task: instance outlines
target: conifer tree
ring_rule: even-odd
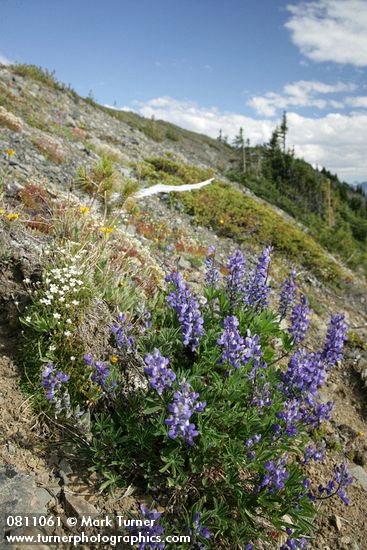
[[[241,127],[239,131],[239,134],[234,138],[233,145],[239,152],[240,154],[241,170],[244,175],[245,175],[247,166],[246,165],[246,153],[244,135],[243,128]]]
[[[285,110],[283,113],[282,121],[279,128],[279,136],[281,140],[282,148],[284,155],[286,151],[286,138],[288,130],[287,117]]]

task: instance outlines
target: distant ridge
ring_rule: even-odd
[[[361,187],[364,191],[366,194],[367,192],[367,181],[363,182],[361,182],[357,184],[357,187]]]

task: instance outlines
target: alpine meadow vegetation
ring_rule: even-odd
[[[141,517],[155,519],[154,534],[161,536],[176,532],[189,533],[191,541],[186,548],[258,548],[273,548],[276,542],[283,550],[303,548],[312,540],[318,505],[323,499],[334,497],[348,503],[346,488],[351,482],[346,463],[336,464],[326,485],[314,486],[307,474],[307,464],[323,459],[322,423],[331,416],[333,405],[319,400],[318,393],[328,374],[342,359],[347,327],[343,314],[332,316],[327,334],[317,351],[303,346],[309,323],[310,310],[307,299],[297,288],[297,274],[293,269],[280,288],[277,308],[269,308],[270,298],[275,290],[269,282],[272,247],[264,248],[253,266],[238,249],[229,257],[225,276],[220,273],[214,246],[207,250],[205,283],[201,295],[196,295],[180,271],[172,271],[152,294],[133,300],[134,291],[118,284],[121,294],[103,288],[107,302],[114,313],[114,321],[106,327],[110,337],[106,349],[93,354],[75,329],[93,305],[95,295],[112,280],[107,264],[116,260],[113,256],[117,237],[109,222],[102,227],[93,221],[88,207],[68,207],[53,229],[62,244],[50,250],[41,282],[23,281],[30,293],[31,303],[22,319],[25,333],[24,358],[27,388],[32,394],[36,409],[79,432],[82,445],[80,450],[103,481],[101,489],[134,485],[143,494],[152,494],[153,506],[140,508]],[[142,548],[165,548],[164,543],[143,543]]]

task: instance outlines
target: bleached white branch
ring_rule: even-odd
[[[160,193],[180,192],[196,190],[208,185],[214,181],[214,177],[207,180],[196,184],[172,185],[158,184],[141,190],[132,195],[135,198],[140,198],[154,195]]]

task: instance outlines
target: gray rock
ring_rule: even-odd
[[[69,475],[73,473],[73,471],[71,467],[69,462],[64,458],[63,457],[59,463],[59,467],[63,470],[66,475]]]
[[[333,516],[333,521],[336,527],[339,532],[342,531],[342,522],[340,517],[336,515]]]
[[[191,263],[183,257],[180,257],[178,264],[181,269],[186,270],[190,270],[191,268]]]
[[[354,462],[358,465],[362,466],[366,466],[367,464],[367,452],[361,450],[357,450],[354,456],[353,462]]]
[[[22,472],[12,465],[0,465],[0,531],[4,528],[5,514],[23,514],[32,512],[34,514],[43,514],[47,513],[48,505],[53,497],[44,489],[37,487],[33,477]]]
[[[131,224],[129,225],[128,225],[126,230],[128,234],[132,235],[133,236],[137,235],[136,234],[136,226]]]
[[[68,485],[70,481],[70,480],[67,474],[62,470],[59,471],[59,476],[62,482],[62,485]]]
[[[24,528],[20,528],[13,530],[11,530],[9,534],[15,536],[26,536],[30,537],[31,536],[37,538],[39,534],[44,536],[48,534],[43,528],[37,527],[26,527]],[[57,548],[53,546],[41,544],[34,544],[25,546],[24,544],[15,544],[11,546],[12,550],[25,550],[25,548],[30,548],[33,550],[46,550],[52,548]]]
[[[70,516],[74,516],[79,518],[83,516],[99,515],[96,508],[82,497],[70,494],[68,492],[64,492],[64,508],[66,513]]]
[[[358,465],[359,466],[353,466],[353,467],[349,469],[350,474],[354,477],[363,488],[367,491],[367,474],[366,470],[362,467]]]
[[[76,127],[77,125],[76,121],[69,115],[67,115],[65,119],[65,122],[66,126],[72,127]]]
[[[7,446],[7,450],[9,454],[14,455],[16,451],[16,448],[10,443],[8,443]]]
[[[319,399],[320,402],[324,404],[328,403],[330,400],[329,394],[322,390],[320,390],[318,395]]]
[[[346,424],[339,424],[338,429],[343,438],[347,440],[353,440],[357,438],[358,437],[358,433],[355,429],[350,426]]]

